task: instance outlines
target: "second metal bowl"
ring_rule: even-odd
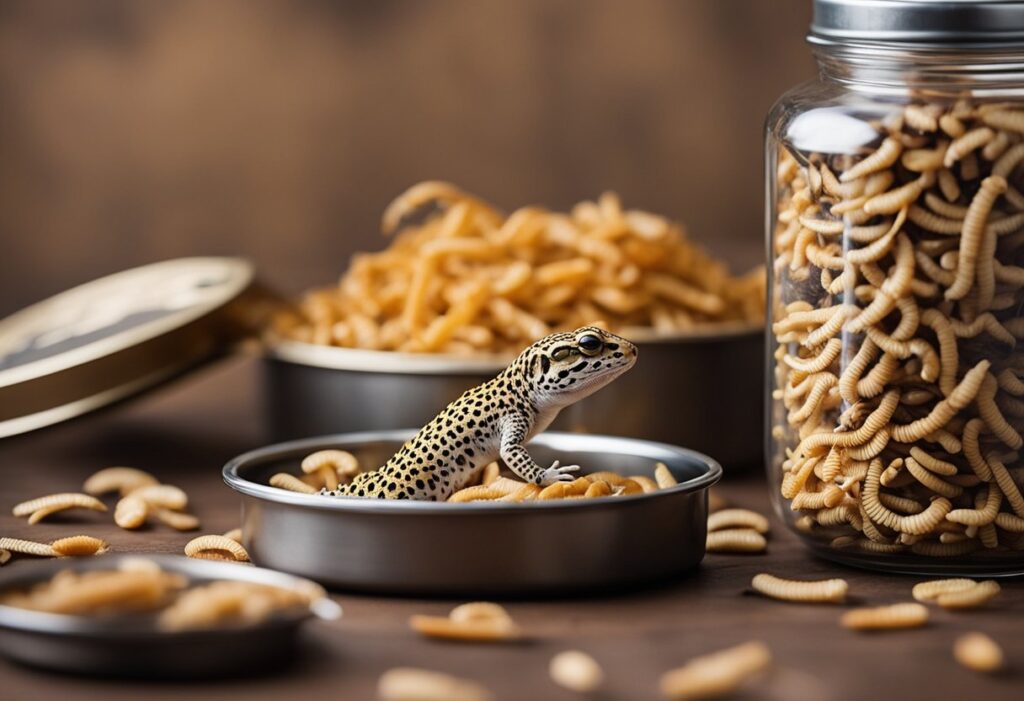
[[[380,465],[414,432],[405,430],[340,435],[289,442],[253,451],[232,460],[224,468],[224,481],[243,496],[243,540],[254,562],[339,587],[368,592],[440,595],[487,595],[510,596],[563,593],[637,585],[681,575],[699,565],[705,550],[708,488],[721,477],[721,468],[714,460],[696,452],[664,444],[615,437],[549,433],[536,437],[528,448],[541,465],[557,460],[581,464],[583,472],[613,470],[622,474],[652,474],[657,461],[665,462],[680,483],[673,488],[627,497],[518,503],[443,503],[330,497],[289,492],[268,486],[268,477],[278,471],[295,472],[305,454],[332,447],[355,452],[363,465]]]

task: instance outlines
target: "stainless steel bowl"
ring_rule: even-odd
[[[270,474],[281,471],[295,472],[303,456],[319,449],[336,448],[354,452],[364,465],[381,465],[413,432],[411,430],[345,434],[289,442],[249,452],[229,462],[224,469],[224,481],[243,496],[243,540],[254,562],[349,590],[400,594],[510,596],[563,593],[631,586],[679,576],[699,565],[705,550],[708,488],[721,477],[721,467],[713,459],[696,452],[664,444],[617,437],[546,433],[531,441],[529,451],[543,465],[555,459],[581,465],[584,471],[614,470],[622,474],[652,474],[657,460],[665,463],[680,482],[673,488],[636,496],[567,501],[458,504],[328,497],[289,492],[266,485]]]
[[[190,631],[170,632],[156,628],[153,615],[91,617],[53,614],[0,605],[0,654],[27,665],[80,674],[124,677],[169,678],[228,676],[254,670],[280,668],[296,640],[300,625],[314,613],[323,618],[337,618],[341,610],[332,600],[324,599],[315,602],[311,611],[290,611],[257,624]],[[24,588],[49,579],[60,570],[71,569],[78,571],[114,569],[122,559],[143,557],[157,562],[164,570],[184,574],[193,582],[227,579],[261,583],[295,590],[311,584],[296,577],[264,569],[182,557],[134,554],[18,563],[0,573],[0,592]]]
[[[625,436],[685,445],[714,456],[729,470],[760,469],[763,464],[763,432],[764,332],[761,326],[737,325],[704,332],[633,339],[640,347],[639,361],[631,371],[585,400],[564,410],[552,428],[559,430]],[[269,346],[265,368],[269,430],[276,441],[337,432],[380,430],[423,425],[467,389],[495,376],[507,363],[503,360],[347,349],[283,341]]]

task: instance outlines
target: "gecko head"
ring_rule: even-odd
[[[536,391],[536,400],[541,404],[553,407],[567,406],[597,391],[628,370],[635,364],[638,353],[636,346],[626,339],[594,326],[586,326],[571,332],[552,334],[537,341],[523,353],[527,378]]]

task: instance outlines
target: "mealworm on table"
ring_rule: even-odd
[[[269,478],[269,485],[290,491],[308,494],[316,494],[318,490],[291,474],[287,473],[276,473]]]
[[[83,484],[83,491],[90,495],[97,496],[111,492],[116,491],[123,497],[139,487],[158,484],[159,482],[154,476],[147,472],[136,468],[120,466],[103,468],[90,476]]]
[[[999,671],[1004,666],[1004,655],[1000,646],[991,638],[983,633],[973,632],[961,636],[956,639],[953,649],[953,657],[963,666],[974,671],[989,673]]]
[[[215,554],[226,553],[235,561],[248,562],[250,558],[244,547],[236,541],[223,535],[202,535],[188,542],[183,549],[187,557],[202,557],[203,553],[211,552]]]
[[[765,551],[767,543],[763,535],[752,529],[744,528],[730,528],[707,533],[706,546],[707,552],[720,553],[757,553]]]
[[[476,682],[438,672],[415,668],[403,667],[390,669],[381,676],[377,685],[377,696],[382,701],[493,701],[494,695],[487,689]]]
[[[521,633],[515,623],[492,619],[475,619],[456,621],[444,616],[412,615],[409,620],[410,627],[417,632],[428,637],[451,640],[477,642],[495,642],[515,640],[521,637]]]
[[[52,542],[50,546],[57,556],[86,556],[100,554],[109,550],[109,545],[101,539],[85,535],[79,535],[59,539]]]
[[[943,594],[961,591],[974,588],[977,584],[976,580],[960,578],[933,580],[917,583],[912,590],[912,595],[914,599],[920,602],[929,602],[933,601]]]
[[[840,623],[843,627],[855,630],[881,630],[919,627],[927,623],[929,616],[928,609],[919,603],[898,603],[891,605],[850,610],[841,616]]]
[[[604,678],[603,670],[594,658],[584,652],[576,650],[568,650],[556,654],[549,663],[549,675],[556,684],[577,693],[589,693],[597,690],[602,685]]]
[[[54,557],[56,554],[51,545],[37,542],[6,537],[0,537],[0,549],[6,550],[11,552],[42,557]]]
[[[188,501],[187,494],[181,489],[175,486],[166,484],[159,484],[140,487],[132,491],[130,496],[140,499],[150,506],[158,507],[180,511],[187,507]]]
[[[1000,585],[993,580],[987,580],[978,583],[973,587],[942,593],[937,596],[935,600],[938,605],[947,609],[964,609],[980,607],[992,599],[1000,593],[1001,589]]]
[[[736,690],[758,673],[768,668],[772,662],[772,654],[766,645],[758,641],[752,641],[731,648],[693,658],[683,666],[669,671],[662,675],[659,685],[662,694],[672,699],[682,700],[712,698],[726,695]]]
[[[770,526],[767,518],[756,512],[745,509],[731,508],[717,511],[708,516],[708,531],[715,531],[730,528],[750,528],[762,534],[769,532]]]
[[[197,530],[200,526],[200,520],[194,515],[165,508],[157,507],[154,512],[158,520],[176,530],[183,531]]]
[[[81,508],[99,511],[107,511],[107,506],[91,495],[76,493],[57,493],[21,502],[13,507],[12,514],[17,517],[30,516],[30,522],[34,523],[47,515],[63,510],[75,508]]]
[[[115,523],[122,528],[129,529],[133,529],[141,527],[147,519],[149,508],[146,502],[133,494],[129,494],[119,500],[115,508],[114,519]]]
[[[768,574],[756,574],[750,585],[757,592],[771,598],[787,601],[808,603],[837,602],[844,600],[848,590],[848,583],[842,579],[833,579],[810,581],[784,579]]]

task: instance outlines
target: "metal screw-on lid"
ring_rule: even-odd
[[[919,44],[1024,44],[1024,3],[1020,0],[814,0],[812,21],[809,38],[812,43],[855,41]]]

